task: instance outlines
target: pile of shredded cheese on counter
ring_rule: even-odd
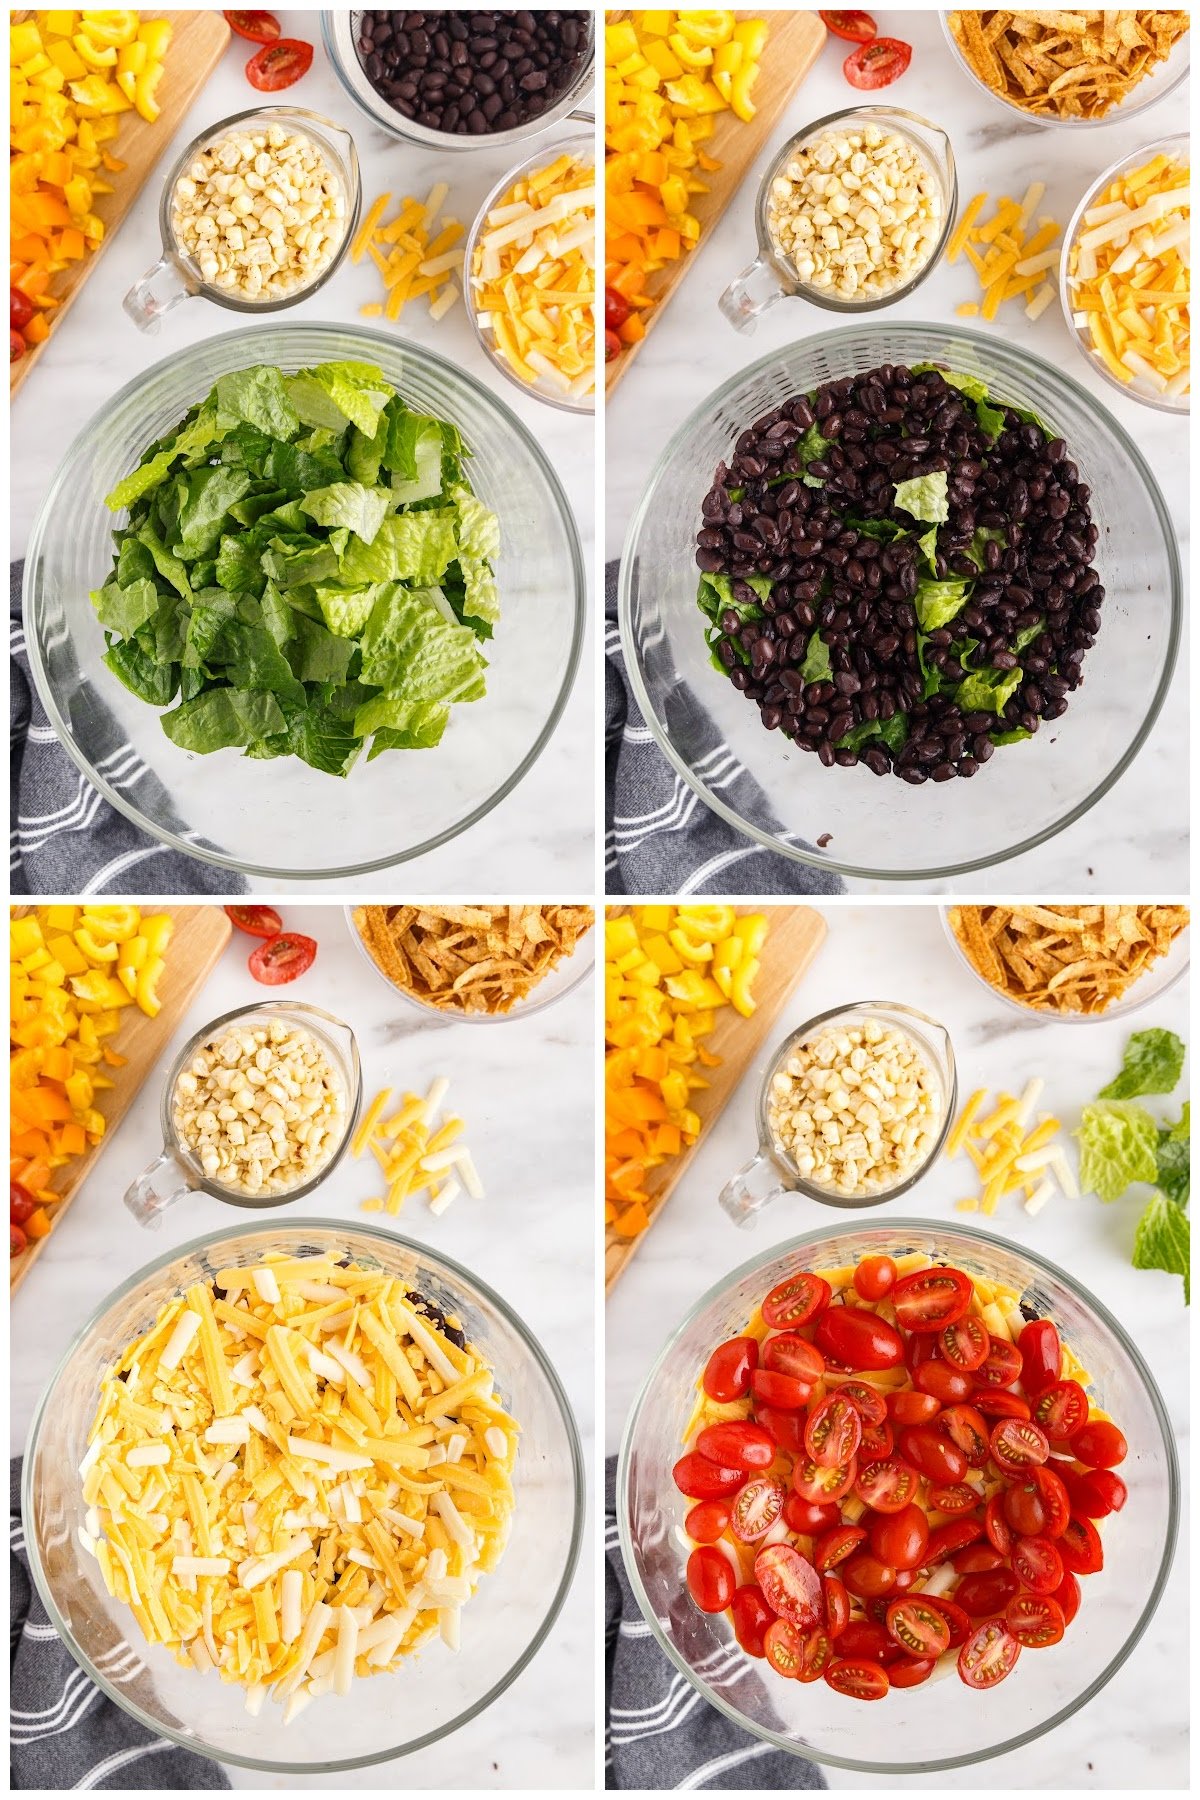
[[[130,1606],[148,1642],[168,1646],[180,1663],[245,1686],[247,1711],[257,1715],[268,1693],[283,1705],[285,1724],[314,1697],[348,1693],[353,1678],[390,1669],[437,1632],[450,1650],[459,1647],[459,1610],[503,1552],[511,1521],[518,1424],[498,1405],[492,1368],[471,1348],[460,1349],[422,1312],[423,1298],[397,1279],[322,1257],[293,1259],[272,1253],[254,1266],[227,1269],[166,1303],[149,1331],[130,1345],[106,1377],[81,1472],[88,1515],[79,1540],[98,1561],[110,1595]]]
[[[453,1114],[437,1122],[436,1116],[449,1090],[448,1078],[437,1077],[424,1097],[407,1091],[397,1112],[389,1118],[383,1118],[393,1091],[385,1087],[372,1099],[352,1142],[352,1154],[358,1159],[368,1148],[376,1158],[388,1184],[386,1198],[371,1197],[360,1203],[363,1211],[397,1214],[408,1196],[429,1189],[429,1211],[440,1216],[464,1188],[473,1199],[481,1199],[485,1193],[469,1148],[460,1141],[465,1121]]]
[[[993,1213],[1001,1197],[1023,1189],[1025,1212],[1035,1216],[1058,1191],[1070,1198],[1078,1198],[1079,1189],[1062,1145],[1056,1142],[1062,1123],[1050,1114],[1039,1114],[1035,1125],[1029,1125],[1045,1082],[1036,1076],[1028,1082],[1020,1097],[1001,1092],[992,1111],[981,1117],[989,1093],[979,1088],[969,1097],[947,1140],[946,1154],[952,1158],[964,1149],[978,1171],[983,1193],[979,1199],[965,1198],[956,1203],[957,1211]]]
[[[461,272],[464,251],[456,248],[465,231],[460,221],[450,217],[437,221],[448,194],[448,184],[437,183],[423,202],[410,195],[403,198],[396,216],[385,223],[383,218],[392,197],[387,192],[372,202],[349,250],[352,263],[359,263],[368,253],[383,279],[386,301],[365,303],[360,308],[361,316],[397,319],[406,303],[424,297],[428,299],[430,317],[438,321],[456,304],[461,291],[454,277]]]
[[[1019,202],[1006,195],[998,200],[992,217],[984,223],[978,221],[989,196],[983,192],[973,197],[961,214],[946,250],[947,261],[953,264],[964,251],[976,271],[983,294],[982,303],[964,302],[955,309],[959,316],[993,320],[1002,302],[1016,297],[1024,301],[1026,316],[1035,321],[1053,301],[1060,250],[1054,246],[1061,228],[1053,218],[1040,216],[1033,236],[1026,236],[1034,213],[1044,197],[1045,183],[1034,181]]]

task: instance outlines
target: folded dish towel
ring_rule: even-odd
[[[615,1503],[616,1457],[606,1462],[606,1574],[605,1619],[606,1703],[605,1784],[608,1789],[821,1789],[827,1785],[818,1768],[744,1732],[706,1702],[662,1652],[632,1594],[618,1543]]]
[[[176,852],[145,834],[109,804],[69,759],[46,716],[31,677],[21,615],[22,562],[10,569],[10,893],[35,895],[142,894],[236,894],[248,890],[243,878]],[[174,829],[182,829],[165,791],[106,711],[98,712],[95,728],[103,750],[96,767],[112,787],[137,794],[140,804]]]
[[[11,1461],[10,1540],[10,1697],[11,1719],[10,1785],[13,1790],[113,1789],[118,1790],[227,1789],[231,1785],[219,1764],[157,1737],[116,1706],[75,1662],[46,1613],[30,1573],[20,1506],[21,1462],[20,1458]]]
[[[622,894],[830,894],[845,891],[838,876],[791,860],[757,845],[704,806],[662,755],[634,700],[625,668],[617,622],[617,562],[606,567],[606,803],[605,886],[609,895]],[[708,781],[742,812],[763,810],[764,800],[756,782],[715,732],[702,760]]]

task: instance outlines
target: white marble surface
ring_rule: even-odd
[[[946,1024],[954,1042],[961,1092],[1018,1085],[1035,1072],[1046,1079],[1044,1102],[1071,1130],[1079,1110],[1118,1069],[1129,1026],[1120,1021],[1077,1025],[1025,1020],[1003,1008],[954,960],[933,905],[850,905],[827,907],[828,937],[774,1030],[768,1050],[745,1076],[606,1306],[607,1451],[617,1450],[625,1417],[669,1330],[721,1275],[793,1235],[817,1229],[833,1217],[818,1206],[779,1199],[754,1230],[740,1231],[717,1206],[719,1188],[755,1148],[754,1113],[759,1080],[771,1046],[820,1011],[853,999],[884,998],[910,1003]],[[1187,1545],[1181,1538],[1171,1582],[1145,1638],[1103,1693],[1069,1722],[1022,1750],[979,1765],[966,1776],[971,1788],[1174,1788],[1188,1785],[1188,1656]],[[1158,1382],[1174,1428],[1185,1479],[1189,1460],[1188,1327],[1179,1278],[1130,1268],[1129,1255],[1142,1200],[1130,1195],[1107,1207],[1093,1197],[1054,1200],[1033,1220],[1010,1198],[989,1221],[956,1213],[953,1202],[971,1189],[962,1158],[941,1164],[896,1205],[905,1215],[984,1226],[1063,1267],[1115,1312],[1134,1338]],[[1186,981],[1135,1016],[1132,1029],[1157,1024],[1190,1035]],[[888,1788],[962,1788],[962,1772],[887,1779]],[[878,1778],[827,1770],[832,1788],[879,1788]],[[1175,1117],[1190,1076],[1169,1100],[1145,1102]]]
[[[630,519],[660,454],[679,425],[721,382],[772,350],[847,323],[794,298],[765,314],[752,336],[736,332],[716,309],[720,292],[755,257],[754,202],[762,175],[786,138],[811,121],[857,103],[840,67],[847,47],[830,38],[718,225],[703,240],[690,268],[606,411],[606,558],[620,555]],[[874,11],[880,33],[911,41],[914,58],[905,76],[875,97],[940,123],[952,139],[963,203],[979,190],[1020,196],[1033,178],[1045,181],[1047,192],[1038,212],[1050,213],[1065,228],[1080,198],[1105,167],[1151,140],[1188,129],[1188,87],[1135,120],[1079,131],[1038,129],[978,93],[953,64],[934,11]],[[1185,649],[1159,720],[1132,768],[1092,812],[1042,847],[985,872],[932,884],[932,891],[1110,893],[1137,886],[1180,895],[1188,890],[1186,803],[1179,779],[1188,740],[1187,654]],[[1134,437],[1162,488],[1187,560],[1188,424],[1126,399],[1106,384],[1074,346],[1056,302],[1033,324],[1017,302],[1008,302],[992,325],[977,319],[956,322],[1019,342],[1087,387]],[[962,259],[937,268],[913,294],[870,320],[955,322],[955,305],[979,298],[972,268]],[[851,882],[854,892],[891,891],[891,883]]]
[[[120,308],[123,295],[160,255],[157,219],[160,190],[153,174],[16,399],[11,419],[11,557],[22,556],[43,495],[71,439],[111,396],[137,374],[181,348],[251,322],[201,299],[188,300],[166,318],[156,336],[140,333]],[[495,891],[536,891],[540,885],[583,891],[593,888],[594,649],[590,620],[580,668],[567,709],[544,752],[514,792],[468,833],[404,867],[406,888],[427,895],[469,889],[483,865]],[[381,192],[425,194],[440,179],[451,184],[446,210],[469,226],[488,191],[527,151],[475,149],[450,156],[430,154],[396,140],[372,123],[345,92],[325,57],[317,11],[295,8],[279,13],[284,34],[315,43],[313,68],[279,99],[323,113],[353,132],[361,167],[364,208]],[[595,505],[594,420],[559,411],[525,394],[493,366],[477,342],[461,302],[441,322],[432,322],[423,303],[407,307],[393,331],[432,348],[494,391],[531,429],[562,482],[576,519],[589,578],[593,562]],[[252,46],[235,37],[172,139],[163,143],[160,180],[189,139],[221,118],[252,107],[256,98],[242,71]],[[359,306],[380,299],[378,271],[368,259],[356,267],[347,259],[322,291],[276,318],[387,327],[387,321],[359,319]],[[352,883],[296,883],[294,892],[379,891],[378,875]],[[547,135],[547,143],[575,128],[568,124]],[[255,880],[259,890],[278,884]]]
[[[451,1077],[450,1099],[462,1115],[487,1196],[479,1203],[462,1196],[438,1219],[417,1198],[397,1221],[404,1232],[479,1271],[538,1335],[571,1400],[591,1469],[594,1401],[593,1286],[593,983],[589,981],[530,1020],[477,1026],[431,1021],[394,994],[353,945],[341,907],[288,908],[287,925],[315,937],[321,948],[310,972],[280,992],[327,1008],[349,1022],[358,1037],[367,1098],[383,1086],[424,1088],[439,1073]],[[232,1210],[202,1194],[181,1201],[153,1234],[139,1226],[121,1203],[124,1188],[159,1151],[159,1082],[151,1077],[12,1304],[11,1438],[13,1454],[22,1451],[35,1403],[75,1331],[109,1292],[165,1249],[235,1222]],[[531,1665],[486,1713],[437,1745],[392,1763],[339,1775],[334,1786],[374,1788],[575,1788],[590,1785],[593,1765],[593,1678],[598,1634],[594,1609],[595,1539],[590,1515],[579,1567],[560,1617]],[[245,971],[250,939],[238,932],[190,1009],[162,1062],[163,1075],[179,1043],[213,1016],[268,994]],[[358,1201],[379,1191],[375,1160],[345,1161],[300,1212],[364,1220]],[[233,1787],[330,1787],[322,1777],[291,1780],[230,1768]]]

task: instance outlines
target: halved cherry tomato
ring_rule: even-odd
[[[856,1493],[865,1504],[882,1513],[897,1513],[912,1502],[918,1490],[919,1478],[914,1468],[895,1455],[869,1463],[859,1469],[853,1485]]]
[[[1001,1556],[1007,1556],[1011,1551],[1017,1529],[1009,1515],[1010,1491],[993,1493],[987,1503],[984,1517],[985,1531],[988,1541]],[[1040,1513],[1040,1502],[1036,1504]]]
[[[744,1471],[737,1468],[723,1468],[693,1450],[687,1453],[675,1463],[672,1472],[673,1479],[680,1492],[693,1499],[715,1499],[729,1497],[740,1489],[745,1479]]]
[[[858,1551],[842,1565],[842,1578],[848,1590],[861,1599],[876,1598],[890,1593],[895,1588],[897,1573],[895,1566],[884,1562],[871,1551]]]
[[[1021,1645],[1006,1625],[996,1620],[991,1620],[977,1628],[960,1650],[957,1661],[958,1674],[967,1685],[976,1689],[986,1689],[994,1686],[1007,1677],[1019,1659]]]
[[[934,1657],[920,1658],[905,1656],[896,1662],[888,1666],[887,1672],[891,1688],[909,1688],[920,1684],[931,1677],[938,1660]]]
[[[820,1579],[812,1564],[788,1543],[777,1543],[762,1549],[755,1560],[754,1575],[767,1603],[775,1614],[805,1631],[821,1621],[822,1596]]]
[[[271,43],[279,39],[281,30],[279,22],[270,11],[224,11],[223,16],[233,32],[246,40],[261,44]]]
[[[922,1333],[938,1331],[962,1318],[968,1310],[975,1290],[970,1278],[957,1269],[933,1267],[912,1273],[896,1283],[890,1295],[899,1325],[908,1331]]]
[[[748,1471],[768,1468],[775,1459],[776,1446],[769,1432],[757,1425],[747,1421],[725,1421],[708,1426],[699,1433],[694,1448],[700,1454],[723,1467],[736,1467]]]
[[[795,1454],[802,1454],[804,1447],[804,1414],[795,1410],[787,1411],[763,1404],[756,1405],[755,1416],[756,1422],[770,1433],[779,1449]]]
[[[838,1654],[848,1659],[882,1662],[894,1655],[897,1647],[880,1620],[853,1620],[838,1637]],[[879,1601],[885,1612],[888,1601]]]
[[[1067,1622],[1061,1607],[1053,1596],[1026,1590],[1016,1595],[1005,1605],[1004,1624],[1024,1648],[1042,1648],[1055,1644],[1063,1638]]]
[[[836,1659],[824,1672],[824,1680],[835,1691],[849,1697],[867,1701],[882,1699],[888,1693],[890,1685],[886,1671],[877,1664]]]
[[[970,1375],[963,1371],[959,1371],[943,1361],[928,1360],[918,1364],[913,1374],[914,1383],[918,1390],[935,1398],[944,1406],[964,1402],[973,1390],[973,1383]]]
[[[282,932],[261,942],[249,957],[249,970],[254,978],[264,985],[280,985],[296,979],[310,968],[317,954],[317,942],[310,937],[296,933]]]
[[[1050,1319],[1038,1319],[1025,1324],[1018,1337],[1017,1347],[1022,1363],[1022,1383],[1027,1395],[1038,1395],[1060,1379],[1062,1370],[1062,1352],[1058,1332]]]
[[[10,330],[21,333],[31,321],[37,309],[34,303],[20,288],[10,286]]]
[[[844,1498],[854,1485],[858,1470],[857,1458],[851,1457],[848,1461],[833,1468],[823,1467],[811,1459],[797,1462],[792,1473],[792,1487],[802,1498],[816,1504],[831,1504]]]
[[[708,1359],[702,1380],[704,1392],[711,1398],[722,1403],[727,1403],[745,1396],[750,1390],[750,1378],[759,1361],[759,1343],[753,1337],[738,1337],[729,1340],[717,1347]]]
[[[984,1530],[983,1523],[978,1517],[970,1518],[964,1517],[947,1521],[931,1532],[927,1552],[927,1566],[932,1567],[981,1538]]]
[[[920,1393],[910,1389],[902,1389],[888,1396],[888,1405],[892,1418],[898,1426],[927,1423],[938,1415],[941,1403],[931,1394]]]
[[[836,1639],[849,1623],[851,1610],[848,1591],[840,1577],[831,1573],[825,1573],[822,1578],[823,1595],[825,1603],[826,1629],[830,1637]]]
[[[871,1550],[880,1562],[898,1571],[918,1568],[925,1564],[930,1533],[926,1514],[920,1506],[911,1503],[899,1511],[881,1515],[870,1524],[869,1537]]]
[[[835,1654],[832,1636],[827,1629],[813,1628],[802,1636],[801,1662],[797,1677],[801,1682],[810,1683],[821,1678]]]
[[[991,1336],[987,1358],[973,1374],[978,1387],[1005,1389],[1011,1387],[1020,1377],[1023,1368],[1020,1355],[1014,1344]]]
[[[802,1644],[801,1635],[791,1623],[782,1618],[776,1618],[768,1628],[763,1639],[766,1659],[777,1673],[787,1678],[798,1678],[802,1657]]]
[[[919,1597],[892,1602],[887,1609],[886,1628],[896,1642],[909,1656],[938,1658],[949,1647],[950,1631],[948,1623],[939,1611],[926,1603]]]
[[[1110,1469],[1092,1469],[1080,1473],[1064,1469],[1061,1481],[1071,1509],[1081,1516],[1092,1518],[1104,1517],[1122,1509],[1128,1496],[1128,1490],[1123,1480]]]
[[[951,1558],[955,1570],[961,1574],[977,1574],[986,1573],[1003,1566],[1007,1558],[991,1543],[975,1542],[956,1551]]]
[[[854,1288],[860,1297],[869,1302],[876,1302],[889,1293],[897,1278],[896,1265],[892,1258],[885,1255],[865,1257],[855,1268],[853,1279]],[[827,20],[832,16],[852,17],[856,15],[822,15]]]
[[[1068,1572],[1064,1575],[1063,1582],[1052,1597],[1062,1609],[1066,1624],[1070,1624],[1078,1612],[1082,1597],[1079,1583],[1073,1574]]]
[[[1065,1483],[1060,1475],[1047,1466],[1039,1466],[1027,1471],[1020,1486],[1032,1484],[1044,1512],[1044,1518],[1033,1534],[1057,1538],[1065,1529],[1073,1506]]]
[[[1040,1594],[1053,1594],[1060,1586],[1065,1571],[1059,1551],[1049,1537],[1020,1537],[1014,1545],[1011,1559],[1013,1568],[1023,1585]]]
[[[964,1575],[955,1590],[955,1600],[971,1617],[986,1617],[1000,1612],[1019,1587],[1018,1577],[1009,1569],[1002,1567]]]
[[[23,1227],[38,1208],[39,1203],[21,1183],[10,1180],[10,1221]]]
[[[844,1306],[830,1307],[821,1314],[816,1327],[815,1342],[822,1352],[854,1370],[878,1370],[900,1366],[904,1359],[904,1342],[899,1332],[886,1321],[866,1309]]]
[[[620,328],[628,319],[632,310],[628,301],[617,290],[606,286],[605,291],[605,327],[614,332],[619,332]]]
[[[806,1339],[793,1332],[782,1332],[767,1339],[763,1347],[762,1362],[765,1369],[786,1375],[813,1385],[825,1372],[825,1360],[820,1351]]]
[[[959,1648],[971,1633],[972,1627],[969,1615],[954,1602],[941,1596],[921,1595],[925,1604],[935,1607],[946,1621],[949,1629],[949,1648]]]
[[[1066,1379],[1054,1383],[1039,1394],[1032,1409],[1032,1416],[1053,1442],[1063,1443],[1087,1422],[1089,1403],[1083,1388],[1074,1380]]]
[[[1073,1514],[1057,1542],[1062,1561],[1066,1569],[1075,1574],[1088,1574],[1100,1571],[1104,1565],[1102,1541],[1090,1519]]]
[[[834,1393],[828,1396],[809,1414],[805,1430],[805,1445],[809,1455],[819,1467],[833,1469],[845,1464],[855,1457],[863,1436],[861,1416],[849,1402]]]
[[[894,1449],[894,1435],[890,1421],[885,1420],[882,1425],[870,1427],[864,1425],[858,1454],[860,1463],[865,1463],[885,1458],[891,1455]]]
[[[10,1259],[20,1255],[27,1246],[28,1240],[25,1232],[21,1226],[14,1221],[10,1220]]]
[[[1012,1419],[1029,1419],[1031,1415],[1030,1403],[1021,1396],[996,1389],[977,1388],[971,1397],[971,1405],[986,1417]]]
[[[791,1530],[803,1535],[813,1536],[838,1526],[841,1521],[840,1510],[837,1504],[814,1503],[807,1500],[794,1490],[788,1494],[784,1507],[784,1519]]]
[[[759,1475],[745,1484],[734,1499],[730,1523],[734,1536],[747,1543],[756,1541],[767,1533],[781,1516],[787,1492],[781,1482],[772,1477]]]
[[[872,16],[864,11],[827,11],[821,10],[819,16],[830,32],[843,40],[864,43],[871,41],[876,35],[876,25]],[[865,1299],[877,1296],[864,1295]]]
[[[844,1383],[836,1390],[839,1395],[850,1403],[860,1415],[865,1429],[883,1425],[887,1418],[887,1407],[884,1397],[875,1389],[865,1383],[852,1381]]]
[[[725,1500],[711,1499],[702,1501],[690,1509],[686,1517],[684,1528],[687,1534],[695,1543],[704,1544],[716,1543],[730,1526],[731,1510]]]
[[[736,1584],[730,1561],[722,1551],[713,1546],[700,1546],[692,1551],[688,1559],[686,1575],[688,1589],[694,1603],[700,1610],[710,1613],[724,1612],[731,1603]]]
[[[262,938],[271,938],[282,932],[282,918],[275,908],[263,905],[225,905],[224,910],[237,928],[250,935]]]
[[[1027,1467],[1044,1464],[1049,1457],[1050,1445],[1045,1433],[1031,1420],[1008,1419],[1000,1421],[993,1429],[990,1436],[992,1458],[1003,1473],[1022,1474]]]
[[[768,1326],[777,1330],[809,1323],[829,1306],[832,1292],[829,1283],[819,1276],[807,1271],[798,1271],[771,1290],[762,1304],[763,1317]]]
[[[266,44],[249,59],[245,72],[250,84],[259,91],[274,92],[291,86],[307,73],[313,61],[313,45],[301,40],[279,38]]]
[[[969,1512],[977,1506],[980,1498],[978,1491],[967,1482],[931,1487],[928,1494],[930,1505],[939,1511],[953,1515]]]
[[[821,1535],[814,1545],[813,1562],[818,1571],[826,1573],[848,1558],[867,1538],[866,1529],[855,1525],[839,1524]]]
[[[986,1359],[990,1346],[989,1334],[979,1319],[969,1314],[942,1329],[938,1340],[944,1359],[955,1368],[965,1372],[971,1372],[979,1368]]]
[[[872,41],[864,43],[847,57],[843,66],[845,77],[857,89],[877,89],[891,84],[907,70],[912,56],[911,45],[894,38],[877,37]]]
[[[1069,1448],[1076,1459],[1094,1469],[1111,1469],[1123,1462],[1128,1454],[1128,1445],[1123,1433],[1111,1422],[1093,1419],[1075,1431],[1070,1437]]]
[[[769,1407],[781,1410],[797,1410],[805,1405],[812,1391],[813,1383],[771,1370],[759,1368],[751,1373],[751,1392],[756,1401],[760,1401]]]
[[[921,1474],[938,1483],[952,1483],[962,1480],[969,1468],[968,1459],[953,1441],[929,1424],[903,1428],[899,1433],[898,1444],[901,1455]]]
[[[765,1655],[765,1634],[775,1617],[768,1606],[762,1593],[756,1584],[745,1584],[736,1588],[731,1601],[734,1632],[740,1647],[749,1655],[761,1658]]]
[[[607,328],[604,333],[605,359],[606,364],[619,358],[623,353],[625,347],[623,342],[616,332]]]

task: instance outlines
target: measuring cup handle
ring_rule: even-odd
[[[157,263],[140,278],[123,298],[123,308],[140,330],[151,333],[157,332],[161,317],[181,301],[199,292],[200,281],[174,253],[166,251]]]
[[[722,313],[736,329],[748,333],[754,330],[759,315],[775,304],[782,296],[783,291],[773,270],[763,258],[759,257],[730,283],[720,297],[719,306]]]
[[[765,1153],[761,1150],[734,1175],[721,1191],[719,1198],[722,1207],[738,1226],[746,1228],[755,1224],[758,1213],[786,1190],[778,1170]]]
[[[186,1193],[195,1191],[194,1185],[169,1151],[164,1150],[136,1179],[126,1191],[123,1202],[142,1226],[155,1229],[161,1224],[162,1214]]]

